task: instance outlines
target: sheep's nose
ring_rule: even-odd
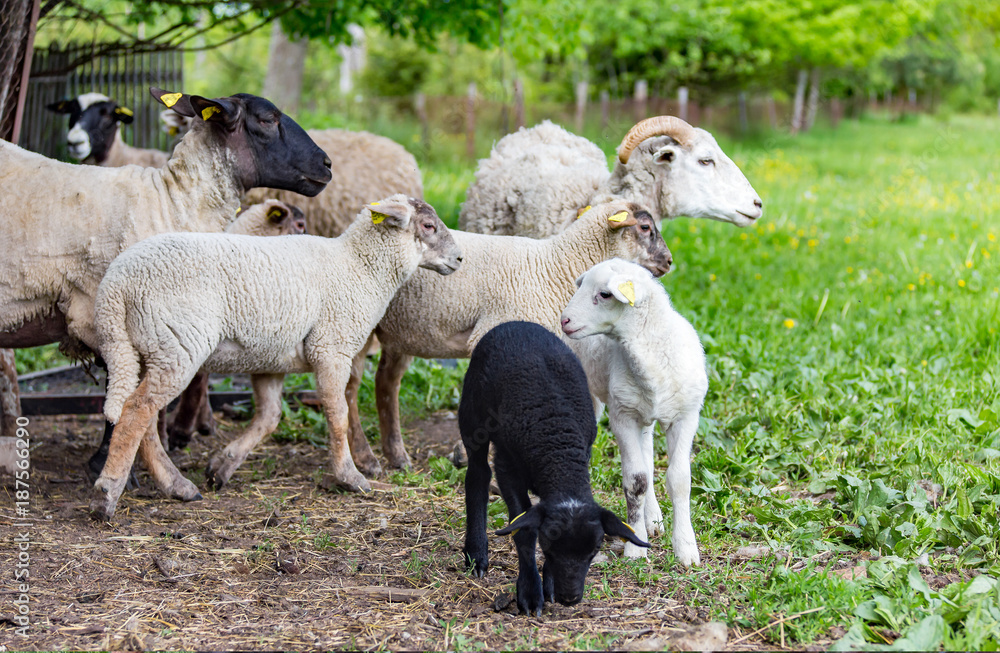
[[[460,263],[464,260],[462,256],[458,256],[457,255],[456,260]]]
[[[561,326],[565,327],[570,321],[570,318],[562,318],[561,321]]]
[[[762,209],[762,202],[759,198],[754,200],[754,204],[758,209]]]
[[[329,169],[332,167],[332,163],[331,159],[327,156],[328,157],[324,157],[323,164],[324,162],[325,167]]]

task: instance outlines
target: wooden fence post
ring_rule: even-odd
[[[523,83],[519,77],[514,80],[515,127],[517,130],[526,126],[525,118],[525,109]]]
[[[603,134],[608,129],[610,117],[610,96],[608,91],[606,90],[600,92],[601,122],[601,130]]]
[[[426,108],[426,98],[423,92],[416,92],[414,102],[415,111],[421,126],[421,148],[425,157],[429,155],[430,149],[429,124]]]
[[[466,120],[466,144],[467,158],[471,161],[475,161],[475,129],[476,118],[475,114],[476,94],[476,85],[473,81],[468,84]]]
[[[581,81],[576,84],[575,93],[575,129],[577,134],[582,134],[588,93],[588,83],[585,81]]]
[[[687,86],[683,86],[678,89],[679,118],[685,121],[689,121],[688,116],[688,107],[689,95]]]
[[[648,84],[646,80],[636,80],[634,95],[634,116],[637,123],[646,117],[647,111],[648,89]]]

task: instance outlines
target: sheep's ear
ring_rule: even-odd
[[[125,124],[132,124],[134,117],[133,110],[123,106],[115,106],[114,113],[117,119],[117,120]]]
[[[676,158],[679,145],[671,139],[669,143],[659,148],[653,152],[652,160],[655,164],[662,165],[667,165],[673,162]]]
[[[155,99],[169,109],[171,109],[179,115],[187,117],[194,117],[195,113],[191,103],[191,96],[178,92],[170,92],[154,87],[150,87],[150,93]]]
[[[584,277],[587,274],[585,273],[577,277],[575,281],[576,288],[580,288],[582,284]]]
[[[615,276],[609,282],[609,290],[616,299],[622,303],[631,306],[635,306],[637,302],[641,302],[641,291],[637,292],[636,284],[632,280],[623,276]]]
[[[496,531],[495,535],[512,535],[517,533],[520,529],[537,530],[540,525],[542,516],[542,512],[537,504],[527,511],[517,516],[506,526]]]
[[[240,110],[239,106],[222,99],[210,99],[195,95],[189,96],[194,116],[206,122],[219,123],[230,129],[240,117]]]
[[[268,209],[267,218],[272,224],[280,224],[288,215],[288,210],[283,205],[277,204]]]
[[[650,543],[641,540],[635,533],[631,526],[623,522],[612,512],[606,509],[602,509],[601,514],[601,522],[605,534],[620,538],[638,546],[647,548],[651,547]]]
[[[408,204],[392,201],[384,201],[382,202],[373,202],[365,208],[370,212],[370,216],[373,224],[378,225],[384,225],[402,229],[406,227],[409,223],[410,217],[412,207]]]
[[[613,214],[608,217],[608,223],[610,228],[614,230],[620,229],[624,227],[632,226],[638,224],[636,219],[629,211],[623,210]]]
[[[75,110],[78,110],[80,106],[77,98],[66,99],[46,105],[47,109],[56,113],[63,114],[67,114],[71,113]]]

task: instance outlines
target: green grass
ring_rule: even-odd
[[[1000,399],[1000,216],[995,208],[1000,192],[1000,122],[991,118],[954,117],[946,122],[925,118],[903,124],[874,120],[842,123],[837,131],[819,130],[796,138],[780,135],[723,144],[765,201],[765,217],[751,229],[685,218],[664,224],[664,237],[673,252],[677,268],[663,280],[677,309],[692,321],[705,343],[711,382],[693,457],[693,519],[705,566],[688,572],[675,565],[667,535],[653,544],[668,553],[652,562],[613,561],[597,569],[587,591],[597,597],[622,573],[656,584],[746,633],[759,629],[775,644],[783,637],[802,645],[846,631],[839,647],[885,647],[900,637],[897,647],[997,650],[1000,641]],[[403,414],[411,416],[457,407],[464,364],[456,371],[418,360],[404,381]],[[473,168],[443,155],[422,162],[427,200],[453,225]],[[592,478],[599,501],[624,514],[619,457],[605,422],[594,448]],[[325,442],[325,423],[315,411],[287,411],[277,437]],[[439,492],[457,492],[463,476],[443,460],[422,480],[411,473],[396,479],[429,484]],[[850,582],[825,571],[825,564],[842,557],[866,567],[867,576]],[[371,368],[360,395],[366,433],[377,437]],[[657,442],[657,491],[669,520],[663,442]],[[731,555],[747,544],[768,546],[774,553],[747,562]],[[929,586],[924,577],[947,575],[953,582]],[[491,519],[501,526],[506,514],[491,503]],[[311,377],[290,377],[290,385],[309,386]],[[412,141],[413,127],[397,128]],[[766,627],[784,617],[783,629]]]

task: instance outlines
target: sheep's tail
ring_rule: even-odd
[[[124,403],[138,386],[141,367],[139,353],[132,344],[126,325],[126,303],[123,294],[115,287],[107,288],[102,286],[97,294],[96,309],[97,328],[101,344],[101,354],[107,366],[108,375],[106,399],[104,409],[105,417],[114,424],[119,421]]]

